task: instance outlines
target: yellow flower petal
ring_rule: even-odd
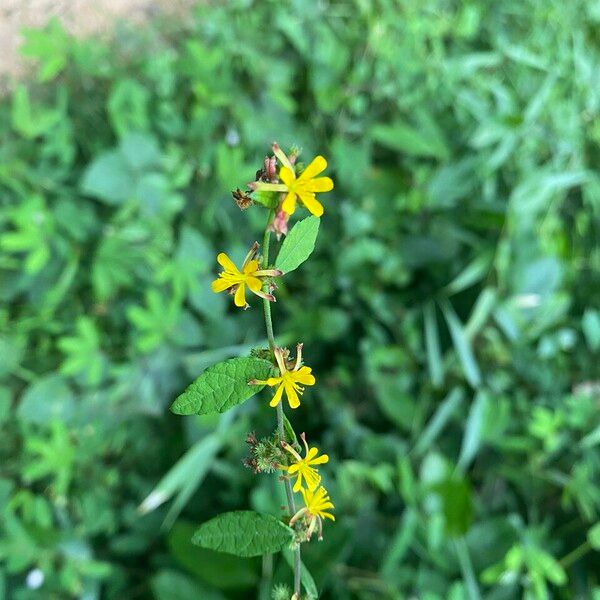
[[[306,467],[303,473],[307,486],[311,491],[317,488],[321,480],[321,479],[317,472],[313,469],[309,467]]]
[[[287,396],[288,402],[291,408],[294,409],[300,406],[300,402],[299,397],[292,383],[287,381],[283,384],[285,387],[285,391]]]
[[[290,191],[286,196],[282,204],[282,210],[289,215],[292,215],[295,211],[296,205],[296,201],[297,193]]]
[[[246,306],[245,289],[245,283],[240,283],[235,293],[234,301],[235,305],[242,308]]]
[[[306,385],[311,386],[315,384],[316,380],[312,372],[312,368],[306,366],[302,366],[298,371],[292,372],[294,381]]]
[[[259,264],[257,260],[253,259],[254,260],[251,260],[245,265],[243,269],[243,273],[247,275],[257,271],[259,268]]]
[[[311,192],[327,192],[332,190],[334,186],[332,178],[326,177],[321,177],[313,179],[305,184],[305,189]]]
[[[246,279],[246,284],[252,292],[257,292],[261,290],[262,288],[262,284],[261,280],[257,278],[252,276],[248,276]]]
[[[305,207],[315,216],[320,217],[323,215],[324,211],[323,205],[317,200],[314,193],[306,191],[299,191],[298,194]],[[285,209],[284,207],[285,212],[289,212]]]
[[[315,157],[302,173],[298,179],[305,181],[314,177],[319,174],[327,168],[327,161],[323,156],[319,155],[320,156]]]
[[[315,465],[328,463],[329,459],[328,455],[324,454],[310,461],[310,464]]]
[[[215,279],[211,284],[211,288],[214,293],[219,293],[226,290],[233,285],[231,281],[223,278]]]
[[[239,274],[239,271],[235,265],[228,256],[224,253],[219,253],[217,257],[217,262],[227,271],[232,273]]]
[[[311,461],[318,453],[318,448],[314,447],[311,447],[307,453],[305,457],[306,462],[307,461]]]
[[[270,406],[272,407],[276,407],[279,403],[281,400],[284,389],[284,384],[282,383],[278,388],[275,393],[275,394],[270,402]]]
[[[296,178],[294,172],[290,169],[286,167],[282,167],[280,170],[279,177],[286,185],[291,186],[295,182]]]

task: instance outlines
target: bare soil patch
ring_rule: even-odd
[[[76,35],[84,35],[110,33],[115,20],[124,19],[142,23],[152,17],[162,14],[167,15],[182,14],[194,4],[194,0],[0,0],[0,77],[11,77],[18,76],[26,72],[26,62],[18,55],[18,48],[22,40],[21,31],[24,27],[42,27],[54,16],[58,17],[68,31]]]

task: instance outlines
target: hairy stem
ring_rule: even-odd
[[[271,354],[273,354],[275,345],[275,341],[273,329],[271,309],[271,303],[267,300],[263,298],[264,315],[268,341]],[[269,248],[271,233],[269,226],[274,215],[274,211],[272,208],[268,213],[267,225],[264,232],[262,248],[262,268],[267,269],[269,265]],[[294,551],[294,592],[299,598],[301,590],[301,551],[299,543]],[[290,480],[286,478],[284,483],[290,518],[294,515],[296,511],[292,488]],[[277,428],[281,439],[285,439],[284,421],[283,398],[277,405],[276,409],[277,419]],[[268,285],[266,282],[262,290],[268,292]]]

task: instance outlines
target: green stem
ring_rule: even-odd
[[[263,299],[263,305],[265,322],[269,347],[273,356],[275,345],[275,341],[272,321],[271,304],[267,299]],[[267,225],[264,232],[262,248],[262,268],[267,269],[269,265],[269,249],[271,233],[269,226],[274,215],[274,211],[272,208],[268,213]],[[300,544],[298,544],[294,552],[294,593],[300,598],[301,586],[301,553]],[[296,510],[290,479],[284,478],[284,484],[290,518],[295,514]],[[283,400],[278,403],[276,408],[277,422],[277,429],[281,439],[285,439],[284,420],[284,412],[282,404]],[[268,292],[268,282],[263,285],[263,291]]]
[[[478,586],[473,566],[464,537],[462,537],[455,540],[455,548],[465,584],[469,600],[481,600],[481,595]]]
[[[572,564],[581,558],[586,554],[592,549],[591,545],[589,541],[586,541],[576,548],[560,560],[560,564],[565,568],[569,568]]]

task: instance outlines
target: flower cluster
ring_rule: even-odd
[[[278,377],[272,377],[266,380],[250,380],[249,385],[258,385],[277,386],[277,389],[270,403],[270,407],[276,407],[281,401],[284,390],[290,408],[294,409],[300,406],[300,401],[299,397],[304,393],[304,386],[311,386],[315,384],[316,380],[310,367],[302,365],[302,352],[303,344],[297,344],[297,350],[296,358],[292,368],[283,354],[287,351],[281,348],[275,346],[273,351],[280,373]]]
[[[335,508],[326,490],[321,484],[321,478],[315,466],[327,463],[330,458],[325,454],[319,455],[319,450],[315,447],[309,448],[304,432],[301,437],[305,450],[304,458],[288,443],[282,441],[282,446],[292,457],[291,464],[279,467],[283,470],[288,472],[288,476],[297,478],[292,491],[301,493],[305,505],[296,512],[290,521],[290,525],[294,525],[298,521],[303,519],[305,528],[307,542],[311,538],[314,531],[318,526],[318,539],[322,541],[322,522],[325,517],[335,522],[335,517],[328,510]]]
[[[217,255],[217,262],[225,269],[219,274],[219,278],[212,282],[212,291],[218,293],[227,290],[234,298],[235,305],[245,309],[249,307],[246,301],[245,290],[247,285],[249,290],[258,296],[270,301],[275,301],[275,297],[270,293],[263,291],[264,282],[274,277],[282,275],[282,271],[275,269],[260,269],[258,260],[255,258],[260,247],[256,241],[247,254],[240,271],[226,254],[222,252]]]
[[[302,539],[309,540],[317,530],[318,538],[322,540],[323,519],[336,520],[330,511],[335,507],[323,485],[317,467],[329,461],[327,454],[319,454],[318,448],[309,446],[303,433],[300,437],[304,446],[304,456],[293,432],[284,432],[282,399],[284,395],[291,409],[298,409],[305,387],[315,385],[316,379],[310,367],[303,364],[303,344],[297,344],[295,359],[291,360],[289,350],[276,345],[273,338],[269,304],[275,301],[275,279],[285,274],[281,270],[271,267],[268,261],[270,232],[275,232],[278,239],[287,234],[289,218],[301,204],[313,215],[321,217],[325,211],[316,194],[333,190],[333,179],[321,175],[328,165],[324,157],[318,155],[304,169],[297,161],[298,152],[293,151],[287,156],[275,142],[272,156],[265,158],[262,168],[256,174],[255,181],[249,183],[247,193],[237,188],[233,193],[234,200],[243,211],[253,204],[262,204],[270,209],[261,258],[258,243],[252,245],[240,270],[225,253],[218,254],[217,261],[223,269],[212,283],[212,289],[216,294],[227,290],[233,297],[235,306],[245,309],[249,307],[246,296],[246,288],[264,301],[269,347],[267,358],[272,361],[277,373],[263,380],[251,379],[248,384],[276,388],[269,405],[278,411],[278,430],[271,439],[258,440],[254,434],[249,435],[250,456],[244,463],[256,473],[280,469],[288,490],[288,498],[292,498],[292,492],[300,493],[304,506],[294,513],[294,502],[290,500],[290,526],[295,526]]]

